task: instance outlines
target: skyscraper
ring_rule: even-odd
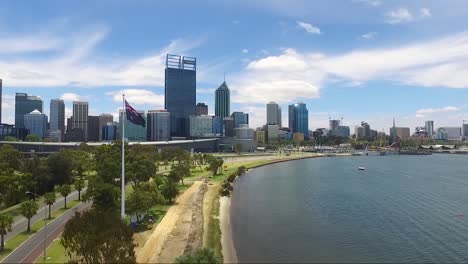
[[[2,122],[2,79],[0,79],[0,125]]]
[[[267,124],[272,125],[279,125],[281,128],[281,110],[280,106],[276,103],[275,102],[271,102],[267,104]]]
[[[184,57],[177,55],[173,55],[167,54],[166,60],[165,79],[165,108],[170,114],[170,122],[171,136],[182,137],[186,137],[188,130],[186,126],[190,115],[196,115],[196,58],[192,57]]]
[[[104,114],[99,115],[99,141],[104,140],[103,135],[103,129],[109,122],[112,123],[113,121],[113,115],[104,113]]]
[[[170,140],[170,113],[164,110],[149,110],[147,114],[147,137],[148,141],[166,141]]]
[[[137,125],[131,122],[130,122],[126,117],[124,121],[125,129],[125,138],[126,138],[130,141],[146,141],[147,139],[147,128],[140,125]],[[122,120],[123,116],[123,112],[121,110],[119,113],[119,125],[118,132],[119,138],[121,138]],[[137,113],[141,114],[145,120],[145,124],[147,120],[146,113],[142,110],[137,110]]]
[[[196,111],[197,115],[208,115],[208,106],[204,103],[198,103],[196,106]]]
[[[215,94],[215,115],[222,118],[229,117],[230,115],[230,91],[225,81],[216,89]]]
[[[37,110],[42,113],[43,111],[43,104],[42,99],[36,96],[30,96],[29,97],[27,93],[16,93],[15,98],[15,127],[18,128],[24,128],[24,115],[27,114],[31,113],[32,111]]]
[[[427,120],[429,121],[425,121],[425,130],[428,136],[431,137],[434,135],[434,121],[433,121]]]
[[[42,140],[45,136],[45,135],[47,127],[47,116],[36,109],[30,113],[24,115],[24,128],[28,129],[28,134],[31,134],[39,136]]]
[[[88,102],[85,102],[73,101],[73,106],[72,125],[72,129],[76,129],[77,128],[82,130],[83,134],[83,140],[86,141],[88,140]]]
[[[295,103],[297,104],[293,104],[289,105],[289,129],[290,127],[292,133],[303,133],[305,139],[309,139],[309,133],[308,128],[309,130],[308,121],[308,111],[306,105],[303,103]]]
[[[62,137],[65,131],[65,105],[63,100],[59,99],[52,99],[50,102],[50,128],[49,126],[50,131],[55,131],[60,130],[61,132]]]
[[[99,126],[99,116],[88,116],[88,134],[87,132],[88,137],[88,141],[95,142],[99,141],[99,131],[101,130]]]

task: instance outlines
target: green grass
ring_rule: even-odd
[[[35,233],[44,227],[44,220],[43,222],[42,220],[32,225],[31,226],[31,231],[32,232],[28,233],[24,231],[20,233],[8,240],[5,244],[5,250],[2,252],[0,252],[0,261],[1,261],[9,254],[21,244],[28,239]],[[51,219],[46,220],[48,223],[63,214],[63,213],[79,203],[79,201],[75,200],[71,201],[67,201],[67,209],[62,208],[55,211],[51,213]]]
[[[207,247],[213,250],[222,264],[223,262],[222,248],[221,239],[221,231],[219,217],[219,205],[220,207],[219,198],[218,194],[212,201],[212,211],[208,220],[207,240],[206,243]],[[220,188],[218,185],[216,192],[218,192]]]
[[[44,260],[42,256],[36,261],[36,263],[64,263],[68,262],[68,255],[67,257],[65,253],[65,249],[60,243],[60,237],[56,238],[47,250],[46,261],[44,262]]]

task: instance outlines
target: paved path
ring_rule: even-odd
[[[27,227],[27,218],[21,216],[16,217],[12,226],[12,231],[7,233],[5,237],[5,241],[7,241],[11,238],[22,232],[26,231]],[[41,206],[38,212],[35,216],[31,218],[31,226],[39,221],[44,221],[44,210],[46,210],[48,217],[48,206]],[[53,212],[59,209],[64,207],[64,198],[60,196],[56,198],[56,202],[51,206],[51,211]],[[78,198],[78,191],[74,191],[67,196],[67,203]],[[86,189],[81,191],[82,196]]]
[[[44,228],[41,229],[32,236],[25,242],[17,248],[4,259],[2,263],[34,263],[43,253],[44,241],[47,248],[61,233],[66,223],[70,218],[74,216],[75,212],[84,210],[90,207],[92,203],[80,203],[71,209],[67,211],[60,216],[55,219],[47,225],[47,239],[45,239],[45,232]]]

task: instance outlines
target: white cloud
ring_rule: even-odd
[[[68,102],[77,101],[81,100],[80,99],[80,96],[78,94],[72,93],[65,93],[59,98],[61,99]]]
[[[447,107],[439,108],[430,108],[420,109],[416,111],[416,117],[424,117],[429,114],[439,113],[456,112],[460,111],[461,109],[457,107],[453,106],[445,106]]]
[[[390,11],[385,14],[386,19],[385,20],[386,23],[392,24],[396,24],[410,22],[423,19],[428,18],[432,16],[431,11],[427,8],[421,8],[419,11],[419,17],[418,15],[414,15],[406,8],[398,8],[398,9]]]
[[[301,28],[305,30],[307,32],[311,34],[321,34],[321,30],[317,27],[311,24],[304,22],[300,21],[296,21],[297,25]]]
[[[377,32],[370,32],[363,34],[359,36],[359,39],[366,40],[374,39],[377,35]]]
[[[353,0],[353,2],[357,3],[361,3],[367,6],[369,6],[376,7],[381,5],[382,3],[382,1],[378,0]]]
[[[408,22],[412,21],[414,19],[413,16],[408,9],[404,8],[398,8],[400,9],[393,10],[386,13],[386,22],[390,24],[397,24],[401,23]]]
[[[421,18],[430,17],[432,16],[431,11],[427,8],[421,8],[420,11],[420,16]]]
[[[249,50],[245,48],[243,50],[242,48],[242,53],[246,54],[247,52],[248,54]]]
[[[125,94],[125,98],[129,104],[134,105],[147,105],[152,107],[156,109],[162,108],[164,105],[164,95],[160,94],[157,94],[152,91],[144,89],[123,89],[125,90],[113,91],[106,94],[112,96],[114,101],[121,103],[122,101],[122,94]]]
[[[42,34],[38,34],[36,35],[28,36],[24,36],[0,37],[0,53],[4,54],[21,53],[26,53],[35,52],[56,50],[63,47],[64,39],[53,36],[50,36]]]
[[[197,94],[213,94],[215,93],[215,89],[213,88],[197,88]]]

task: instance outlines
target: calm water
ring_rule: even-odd
[[[468,155],[433,155],[429,156],[378,156],[310,159],[276,164],[255,169],[235,182],[231,211],[234,242],[240,262],[468,262]],[[364,172],[356,169],[361,165],[368,167]]]

